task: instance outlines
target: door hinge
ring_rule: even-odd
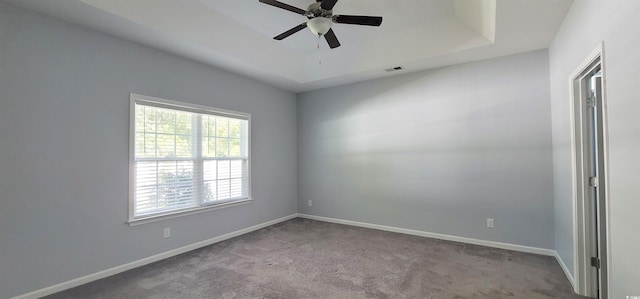
[[[592,92],[590,96],[587,97],[587,101],[586,102],[588,107],[593,108],[597,107],[596,106],[596,97],[594,93]]]
[[[596,257],[591,257],[591,266],[596,268],[599,269],[600,269],[600,259]]]
[[[589,180],[589,185],[592,187],[597,188],[599,184],[599,182],[598,177],[590,177]]]

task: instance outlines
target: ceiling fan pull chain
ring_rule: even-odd
[[[322,35],[318,35],[318,41],[317,45],[318,55],[318,64],[321,65],[322,65],[320,54],[320,43]]]

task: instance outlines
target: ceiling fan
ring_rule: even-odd
[[[382,17],[376,16],[342,15],[334,15],[332,10],[338,0],[318,0],[309,6],[306,11],[302,9],[274,0],[259,0],[259,2],[274,6],[283,9],[308,17],[308,21],[301,24],[273,38],[277,40],[281,40],[307,27],[315,34],[319,36],[324,36],[331,49],[339,47],[340,43],[337,38],[331,27],[333,23],[374,26],[380,26],[382,22]]]

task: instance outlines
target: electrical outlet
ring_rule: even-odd
[[[312,205],[312,200],[308,200],[308,206],[311,207]]]
[[[494,228],[495,226],[495,222],[493,218],[487,218],[487,227],[490,228]]]
[[[171,236],[171,232],[169,227],[165,228],[164,229],[164,238],[169,238]]]

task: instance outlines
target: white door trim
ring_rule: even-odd
[[[603,139],[604,143],[603,154],[605,158],[603,167],[605,175],[600,182],[609,187],[608,144],[608,139],[606,89],[606,73],[604,57],[604,43],[600,42],[597,46],[583,61],[569,77],[570,99],[571,152],[572,162],[572,196],[573,218],[573,257],[574,263],[573,276],[575,280],[574,291],[581,295],[588,295],[591,287],[591,282],[588,278],[589,263],[588,244],[589,237],[585,225],[585,212],[589,210],[583,205],[584,199],[584,185],[586,181],[583,177],[582,169],[585,168],[581,143],[582,127],[577,125],[582,123],[582,106],[575,107],[577,102],[580,106],[583,91],[579,83],[586,70],[595,62],[599,62],[602,72],[602,78],[603,94],[602,98],[603,120]],[[605,188],[606,195],[605,200],[605,216],[606,235],[610,237],[609,188]],[[606,285],[610,286],[611,256],[606,254],[607,278]],[[606,241],[606,252],[610,253],[610,242],[607,236]],[[610,298],[608,287],[606,297]]]

